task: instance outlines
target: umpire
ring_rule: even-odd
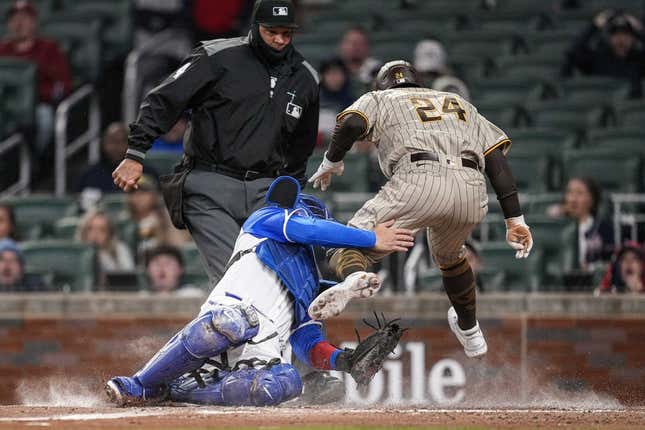
[[[312,66],[296,51],[291,43],[295,25],[295,11],[291,0],[257,0],[254,6],[252,28],[246,37],[202,41],[182,66],[146,96],[141,105],[138,118],[130,127],[126,157],[113,173],[114,183],[127,192],[137,188],[146,152],[157,137],[166,133],[186,111],[190,116],[190,125],[186,134],[182,164],[175,169],[175,174],[161,178],[165,200],[175,226],[188,228],[204,260],[210,281],[214,284],[221,278],[242,224],[251,213],[262,205],[264,196],[273,179],[281,175],[290,175],[305,183],[306,162],[313,150],[317,138],[319,105],[319,78]]]

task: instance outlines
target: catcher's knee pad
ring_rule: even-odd
[[[340,279],[344,280],[348,276],[353,273],[359,271],[366,271],[372,262],[363,250],[353,249],[335,249],[331,254],[329,261],[330,267]]]
[[[251,306],[233,305],[221,305],[197,318],[187,325],[181,332],[181,340],[186,349],[196,358],[207,358],[221,354],[228,349],[239,345],[256,336],[259,330],[259,322],[256,310]]]

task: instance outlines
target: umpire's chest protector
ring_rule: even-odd
[[[282,243],[271,239],[267,239],[256,246],[256,254],[260,261],[276,273],[279,278],[294,298],[295,322],[296,327],[309,318],[307,312],[309,306],[318,293],[319,287],[319,278],[312,248],[306,245]]]

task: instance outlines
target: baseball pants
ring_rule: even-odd
[[[411,162],[408,155],[398,162],[390,180],[384,185],[376,196],[365,203],[348,223],[350,226],[372,230],[376,224],[392,219],[396,219],[395,226],[417,231],[426,227],[429,246],[439,267],[447,267],[460,261],[465,255],[464,244],[473,229],[479,224],[486,214],[488,199],[484,175],[478,170],[461,166],[461,160],[453,158],[449,160],[442,156],[440,161],[423,161]],[[368,252],[368,257],[376,262],[385,255]]]
[[[251,181],[243,181],[224,175],[203,170],[195,169],[188,174],[183,188],[183,211],[188,229],[199,250],[203,264],[209,277],[209,282],[213,287],[221,278],[228,261],[231,256],[235,242],[242,226],[251,213],[264,205],[264,198],[269,186],[272,182],[273,178],[262,178]]]

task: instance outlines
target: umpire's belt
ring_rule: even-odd
[[[418,152],[410,155],[410,162],[425,161],[439,161],[439,158],[437,154],[430,152]],[[474,169],[479,170],[478,163],[470,159],[462,158],[462,166]],[[450,160],[446,161],[450,164]]]
[[[195,160],[194,169],[214,172],[240,180],[253,180],[261,178],[275,178],[281,175],[278,170],[263,171],[259,171],[236,169],[223,165],[210,163],[198,160]]]

